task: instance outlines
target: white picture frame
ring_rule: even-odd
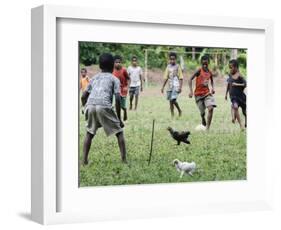
[[[266,136],[264,144],[260,143],[258,135],[255,131],[255,123],[249,119],[248,129],[249,145],[248,150],[250,154],[248,158],[249,175],[246,182],[208,182],[193,184],[186,184],[136,185],[86,189],[80,190],[79,194],[71,191],[74,179],[69,186],[61,181],[59,174],[65,175],[67,168],[71,168],[71,163],[65,164],[60,168],[64,158],[58,157],[59,146],[58,131],[58,113],[61,112],[57,105],[61,88],[57,83],[59,74],[58,57],[58,45],[60,29],[66,28],[66,34],[73,29],[71,23],[77,22],[76,29],[86,22],[89,29],[90,23],[100,22],[107,26],[129,25],[137,24],[144,29],[148,27],[153,30],[157,27],[175,29],[180,32],[191,28],[195,30],[233,31],[239,31],[236,40],[240,36],[245,36],[245,41],[259,42],[263,51],[261,57],[257,57],[257,62],[262,74],[251,70],[253,75],[256,74],[261,81],[257,82],[249,80],[249,85],[255,85],[250,92],[254,93],[259,92],[264,99],[260,103],[267,107],[267,111],[256,117],[256,121],[263,119],[267,120],[259,128],[265,132],[270,132],[275,100],[270,100],[270,87],[265,79],[266,75],[272,76],[270,83],[274,85],[273,64],[273,24],[272,20],[239,18],[180,15],[173,15],[150,12],[116,12],[112,9],[107,9],[105,14],[103,9],[45,5],[32,9],[32,146],[31,193],[32,201],[31,206],[32,220],[44,224],[52,224],[116,219],[158,217],[199,213],[214,212],[261,210],[272,208],[272,170],[271,165],[272,153],[270,136]],[[90,195],[97,198],[83,205],[79,197],[87,197]],[[167,45],[170,39],[164,40],[159,29],[159,37],[155,39],[154,43],[161,42]],[[128,196],[120,202],[112,194],[122,194],[125,190]],[[253,110],[258,106],[250,96],[248,101],[253,104]],[[203,197],[199,195],[209,189],[210,195]],[[253,68],[254,60],[249,58],[249,68]],[[63,20],[67,21],[67,28],[60,24]],[[152,199],[144,200],[144,197],[151,195]],[[179,40],[177,45],[186,45]],[[69,89],[73,89],[73,84],[69,83]],[[262,172],[258,168],[264,163]],[[230,47],[232,42],[224,44]],[[216,38],[215,32],[210,37]],[[216,46],[216,41],[213,41],[212,46]],[[138,202],[133,198],[138,195]],[[113,39],[123,40],[117,36]],[[255,52],[252,47],[252,58]],[[252,157],[256,150],[256,158]],[[236,196],[235,191],[242,194]],[[64,208],[60,208],[62,200]],[[204,44],[203,40],[197,44]],[[252,35],[247,38],[247,33]],[[77,148],[72,150],[77,152]],[[183,200],[186,196],[190,197]],[[76,170],[72,171],[77,174]]]

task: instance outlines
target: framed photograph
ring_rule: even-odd
[[[32,201],[31,208],[33,220],[43,224],[50,224],[134,218],[161,217],[199,213],[263,210],[272,208],[272,150],[270,137],[265,134],[270,132],[275,100],[271,96],[272,90],[269,84],[274,84],[273,69],[273,24],[271,20],[163,14],[153,12],[117,12],[107,9],[54,6],[47,5],[32,9]]]

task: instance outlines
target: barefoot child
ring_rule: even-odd
[[[143,76],[142,70],[140,66],[138,66],[137,57],[135,56],[133,56],[131,60],[131,66],[129,66],[127,70],[131,81],[130,82],[130,87],[129,91],[130,99],[130,105],[129,109],[131,110],[133,106],[132,105],[134,97],[135,97],[135,105],[134,109],[137,110],[138,100],[139,95],[139,91],[143,91],[143,81],[142,74]]]
[[[91,80],[88,86],[81,97],[82,105],[86,105],[85,113],[86,123],[86,133],[84,141],[83,150],[83,164],[86,165],[88,164],[88,156],[92,141],[97,131],[102,126],[107,136],[116,135],[118,142],[119,147],[122,161],[126,163],[126,151],[125,140],[123,132],[124,123],[121,121],[120,110],[120,83],[118,79],[112,75],[114,63],[113,55],[104,53],[99,58],[99,64],[101,72],[94,76]],[[116,114],[113,109],[112,104],[113,96],[115,96]]]
[[[239,71],[239,65],[237,60],[233,59],[229,63],[230,74],[227,82],[228,82],[226,90],[225,98],[227,101],[227,96],[229,92],[231,103],[232,122],[235,123],[236,118],[242,130],[244,129],[244,128],[242,124],[239,112],[239,107],[243,108],[242,109],[242,112],[245,117],[245,127],[247,126],[246,117],[246,95],[243,90],[247,87],[246,81],[241,75]]]
[[[119,79],[120,83],[120,87],[121,91],[120,90],[121,102],[121,109],[122,109],[124,114],[123,116],[123,120],[126,121],[127,119],[127,113],[126,100],[128,92],[128,83],[130,79],[126,69],[122,65],[122,60],[121,56],[117,55],[114,58],[114,66],[113,75]]]
[[[211,72],[208,67],[209,61],[209,57],[204,55],[201,59],[201,61],[202,67],[197,71],[195,73],[189,80],[189,87],[190,91],[189,96],[191,98],[193,97],[192,80],[196,78],[194,96],[195,94],[195,100],[200,112],[201,117],[202,121],[202,125],[206,127],[207,131],[209,129],[211,124],[213,113],[213,108],[217,106],[216,105],[213,95],[215,93],[214,86],[213,77]],[[205,111],[207,107],[208,111],[207,121],[206,123],[205,115]],[[211,84],[211,91],[209,88],[209,81]]]
[[[176,53],[172,52],[169,55],[169,63],[165,70],[164,77],[165,80],[161,89],[161,91],[163,94],[166,83],[168,82],[167,96],[167,100],[169,100],[171,116],[173,117],[174,115],[174,107],[176,107],[180,117],[182,113],[182,111],[177,101],[178,94],[181,93],[183,81],[183,75],[181,67],[176,62],[177,57]]]

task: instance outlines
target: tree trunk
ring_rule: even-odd
[[[144,66],[145,64],[144,69],[144,73],[145,85],[146,89],[148,85],[148,75],[147,77],[148,73],[148,68],[147,64],[148,60],[147,61],[148,57],[148,51],[149,50],[145,49],[145,61]]]
[[[237,59],[238,54],[238,50],[236,49],[232,49],[231,52],[231,59]]]
[[[217,68],[218,64],[218,55],[219,54],[215,53],[214,58],[215,65]]]
[[[225,66],[227,62],[226,57],[226,53],[224,52],[222,57],[223,59],[223,65]]]
[[[184,59],[182,55],[180,57],[180,65],[182,70],[185,71],[186,68],[185,67]]]
[[[195,47],[192,47],[192,60],[195,60]]]

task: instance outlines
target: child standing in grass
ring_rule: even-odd
[[[119,79],[120,83],[120,87],[121,91],[120,90],[121,102],[121,109],[122,109],[124,113],[123,118],[125,122],[127,119],[127,113],[126,100],[128,92],[128,83],[130,79],[130,78],[125,67],[122,66],[122,57],[118,55],[117,54],[114,58],[114,66],[113,75]]]
[[[178,94],[181,93],[183,81],[183,75],[181,67],[176,62],[177,56],[175,52],[171,52],[170,54],[169,52],[169,63],[167,67],[166,68],[164,75],[164,81],[163,85],[161,89],[161,94],[162,92],[163,94],[166,83],[168,82],[167,96],[167,100],[169,100],[171,116],[173,117],[174,115],[174,107],[176,107],[180,117],[182,113],[182,111],[177,101]]]
[[[143,74],[142,70],[140,66],[138,66],[137,57],[135,56],[133,56],[131,60],[131,66],[128,67],[128,73],[131,81],[130,82],[130,87],[129,91],[130,99],[130,105],[129,109],[131,110],[133,106],[132,105],[134,97],[135,97],[135,108],[133,109],[137,110],[138,100],[139,95],[139,91],[143,91],[143,80],[142,76]]]
[[[80,72],[81,76],[80,74],[80,90],[82,94],[86,89],[90,81],[90,80],[87,74],[87,70],[86,68],[82,68]],[[84,108],[81,104],[82,114],[84,114]]]
[[[237,60],[234,59],[229,62],[230,75],[227,81],[227,85],[225,97],[225,100],[227,100],[227,96],[229,92],[231,102],[231,106],[232,122],[235,123],[236,118],[242,131],[245,128],[242,124],[239,112],[239,107],[243,108],[242,109],[242,112],[245,117],[245,127],[247,126],[246,115],[246,95],[243,90],[247,87],[246,81],[241,75],[239,71],[239,64]]]
[[[116,135],[120,151],[121,157],[122,162],[126,162],[126,151],[125,140],[123,132],[124,123],[121,121],[120,110],[120,83],[118,79],[112,75],[113,68],[114,64],[114,60],[112,54],[102,54],[99,58],[99,64],[101,72],[94,76],[90,82],[86,89],[83,93],[81,99],[83,107],[86,104],[85,116],[86,120],[86,133],[83,146],[83,164],[86,165],[88,164],[88,156],[92,141],[97,131],[102,126],[107,136]],[[116,114],[112,107],[113,96],[115,96]]]
[[[190,91],[189,96],[191,98],[193,97],[192,80],[196,78],[194,95],[196,103],[199,109],[202,121],[202,125],[205,126],[207,130],[209,130],[211,123],[213,114],[213,110],[216,105],[213,95],[215,93],[214,86],[213,77],[211,72],[208,67],[209,61],[209,57],[204,55],[201,59],[201,68],[195,72],[193,76],[189,79],[189,87]],[[208,111],[207,121],[206,123],[205,115],[205,111],[207,107]],[[209,81],[211,84],[211,89],[210,91],[209,85]]]
[[[87,74],[87,70],[86,68],[82,68],[80,74],[81,74],[80,77],[80,89],[82,93],[84,92],[88,85],[90,81],[90,80]]]

